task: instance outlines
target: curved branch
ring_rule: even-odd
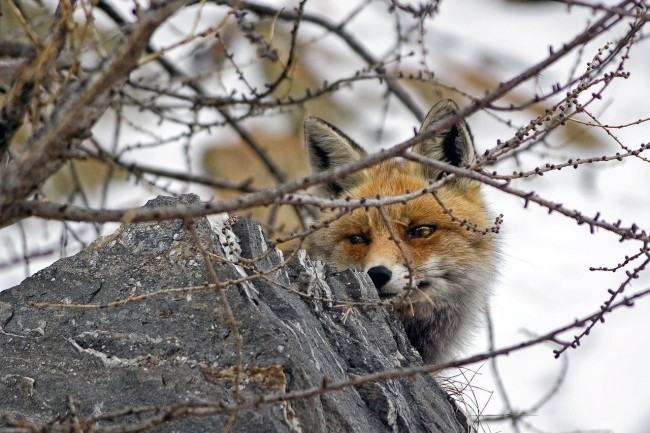
[[[101,71],[81,82],[71,82],[57,102],[53,110],[54,114],[48,123],[36,133],[27,146],[27,150],[18,155],[0,175],[0,225],[7,222],[8,209],[16,202],[26,197],[36,188],[60,168],[64,161],[60,154],[78,140],[84,138],[107,108],[113,96],[111,91],[126,81],[130,72],[137,67],[140,55],[144,51],[153,32],[170,16],[185,4],[188,0],[171,0],[164,3],[155,2],[150,9],[141,11],[137,22],[129,26],[128,38],[118,49]]]
[[[20,46],[16,43],[3,43],[3,48],[21,49],[13,54],[25,55],[32,55],[34,56],[19,68],[8,96],[0,111],[0,163],[8,160],[9,145],[15,134],[22,124],[25,116],[31,106],[33,96],[43,80],[52,69],[64,46],[72,13],[73,1],[61,1],[55,13],[55,19],[51,29],[48,41],[33,55],[35,52],[32,46]]]
[[[339,37],[358,55],[370,66],[377,65],[378,67],[381,62],[377,59],[350,34],[340,26],[333,23],[322,17],[306,13],[302,13],[302,19],[307,22],[318,25]],[[424,118],[425,113],[421,110],[406,91],[402,87],[395,78],[385,78],[386,84],[390,92],[394,94],[415,117],[421,122]],[[299,16],[298,12],[275,8],[246,1],[241,1],[241,8],[249,10],[260,16],[266,16],[277,17],[286,20],[295,20]]]

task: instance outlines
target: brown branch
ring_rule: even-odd
[[[338,36],[346,44],[370,66],[375,67],[379,67],[381,62],[377,59],[355,38],[342,27],[320,16],[305,13],[301,15],[303,20],[319,26]],[[404,105],[419,121],[423,120],[425,114],[417,105],[410,96],[394,78],[385,78],[386,85],[391,93],[395,95]],[[276,17],[286,20],[295,20],[299,14],[294,11],[288,11],[246,1],[241,1],[241,7],[261,16],[267,16]]]
[[[637,279],[639,275],[650,263],[650,255],[646,254],[648,258],[637,267],[631,271],[627,271],[627,278],[619,286],[617,290],[607,289],[610,294],[610,298],[600,307],[600,311],[591,316],[587,321],[587,325],[583,331],[577,335],[569,342],[565,343],[561,343],[562,348],[554,351],[556,358],[560,356],[564,352],[570,348],[575,348],[580,345],[581,339],[589,334],[594,326],[605,321],[604,315],[612,311],[614,306],[625,305],[629,307],[633,306],[633,298],[626,298],[616,304],[614,302],[624,291],[631,283],[633,279]]]
[[[254,96],[260,99],[273,93],[280,85],[283,82],[288,78],[290,70],[291,70],[295,63],[295,59],[296,45],[298,37],[298,31],[303,17],[306,0],[302,0],[299,4],[295,11],[296,15],[294,22],[294,26],[291,32],[291,40],[289,53],[287,61],[281,72],[277,78],[273,83],[267,85],[267,89],[262,93]]]
[[[634,11],[628,11],[620,7],[613,7],[600,3],[601,4],[577,0],[549,0],[551,1],[565,4],[570,7],[573,6],[577,6],[584,7],[593,11],[605,11],[614,13],[619,15],[637,18],[646,21],[650,21],[650,15],[646,13],[642,14]],[[641,1],[638,1],[637,4],[640,11],[646,10],[647,6]]]
[[[633,156],[639,157],[642,152],[650,149],[650,143],[648,144],[641,144],[639,149],[631,150],[627,149],[627,152],[622,154],[617,152],[615,155],[595,157],[580,159],[582,158],[570,159],[564,163],[553,164],[548,163],[541,167],[537,167],[532,170],[515,172],[511,175],[501,175],[496,172],[485,173],[493,179],[506,180],[511,180],[524,178],[534,176],[542,176],[546,173],[553,171],[559,171],[565,168],[572,168],[576,169],[580,166],[585,165],[589,165],[601,162],[621,161],[625,158]]]
[[[278,183],[286,182],[286,176],[275,162],[268,156],[267,152],[248,131],[241,126],[237,119],[232,116],[222,107],[216,107],[217,111],[251,149],[265,166]],[[186,75],[176,65],[168,60],[162,55],[156,57],[156,62],[173,78],[183,77]],[[112,5],[103,0],[99,0],[98,7],[102,10],[114,21],[119,24],[124,24],[126,21]],[[194,80],[189,80],[188,85],[197,95],[206,95],[205,90]],[[146,53],[155,53],[156,51],[151,45],[147,44],[146,49]]]
[[[89,155],[99,161],[105,162],[113,167],[118,167],[125,170],[134,175],[140,177],[146,174],[154,176],[158,176],[211,187],[221,189],[243,192],[254,192],[258,190],[251,186],[253,179],[251,178],[239,183],[234,183],[224,179],[216,179],[210,176],[202,175],[192,175],[185,173],[146,165],[134,162],[124,162],[119,157],[105,151],[97,145],[98,152],[97,153],[86,150]]]
[[[587,224],[592,232],[597,227],[613,232],[623,239],[632,239],[650,243],[649,234],[634,223],[629,227],[621,227],[621,222],[609,223],[600,219],[600,213],[593,217],[587,217],[577,210],[568,209],[561,204],[543,198],[532,191],[528,192],[512,188],[509,180],[499,181],[481,173],[458,167],[410,152],[402,153],[404,157],[432,167],[442,172],[451,173],[446,178],[418,191],[396,196],[355,200],[339,199],[331,200],[310,196],[290,194],[307,187],[332,180],[367,167],[389,158],[397,150],[413,146],[429,135],[430,131],[406,141],[386,151],[369,155],[348,165],[288,182],[277,187],[262,190],[233,199],[180,207],[135,208],[96,210],[71,205],[45,202],[25,201],[16,204],[10,217],[37,216],[50,219],[97,222],[139,222],[181,218],[190,218],[243,209],[255,206],[277,203],[297,205],[313,205],[321,207],[336,207],[347,209],[362,207],[377,207],[407,201],[433,191],[456,176],[473,179],[500,190],[523,199],[526,208],[530,201],[548,209],[549,213],[557,212],[573,219],[579,224]],[[439,122],[440,127],[434,126],[432,130],[445,128],[449,120],[458,116],[453,116]]]
[[[61,153],[86,135],[106,109],[112,98],[111,90],[125,82],[130,72],[137,67],[139,58],[154,31],[170,16],[185,4],[187,0],[171,0],[163,3],[155,3],[147,11],[141,11],[137,22],[129,27],[128,38],[117,50],[108,63],[98,73],[79,83],[70,83],[65,93],[57,102],[52,119],[29,142],[26,151],[19,153],[9,166],[0,173],[0,225],[7,224],[10,207],[27,196],[36,188],[60,168],[64,161],[61,157]]]
[[[132,209],[93,211],[66,205],[36,204],[32,202],[22,202],[0,220],[0,224],[10,218],[34,215],[56,219],[65,219],[102,222],[113,221],[141,221],[165,218],[194,217],[259,205],[274,203],[278,197],[291,193],[309,186],[339,177],[371,166],[383,160],[402,155],[403,152],[419,142],[435,135],[437,131],[446,129],[462,118],[466,117],[485,107],[528,79],[535,76],[544,69],[564,57],[574,49],[601,33],[607,30],[620,21],[621,17],[612,12],[608,12],[587,29],[567,43],[558,51],[550,54],[547,58],[490,92],[483,98],[476,101],[455,115],[437,122],[425,133],[401,143],[383,152],[369,155],[357,161],[336,169],[285,183],[275,188],[263,190],[243,197],[214,204],[210,203],[199,207],[190,205],[184,209]],[[559,205],[544,200],[531,193],[525,193],[515,190],[472,172],[445,165],[443,170],[482,181],[503,190],[520,196],[527,201],[533,201],[574,218],[580,216],[579,212],[566,210]],[[601,227],[618,233],[627,238],[644,239],[648,237],[644,233],[639,236],[634,233],[635,229],[621,231],[617,226],[587,219],[588,225]],[[624,7],[635,2],[630,0],[624,0],[616,7]],[[506,147],[507,143],[496,148],[498,150]],[[436,161],[427,161],[432,164],[443,164]]]
[[[215,109],[234,130],[259,159],[274,179],[280,184],[287,181],[287,176],[269,155],[267,151],[240,123],[236,118],[229,114],[227,110],[222,107],[216,106]],[[158,55],[155,59],[165,71],[172,77],[183,77],[186,75],[177,66],[168,60],[162,55]],[[125,22],[118,11],[111,5],[102,0],[98,3],[98,7],[108,15],[116,23],[121,24]],[[202,86],[194,80],[190,80],[187,85],[198,95],[205,95],[206,93]],[[301,223],[305,228],[307,215],[298,208],[293,208]],[[153,53],[156,51],[148,44],[146,48],[148,53]],[[299,18],[302,14],[302,3],[297,13]],[[292,55],[290,53],[289,62],[292,62]],[[299,21],[297,21],[295,31],[296,32]],[[282,78],[282,74],[278,81],[278,85]],[[292,42],[292,51],[294,46]],[[0,219],[0,227],[2,223]]]
[[[33,97],[46,76],[51,73],[56,62],[64,46],[71,16],[73,5],[73,0],[65,0],[60,2],[55,14],[55,18],[50,32],[50,36],[34,57],[19,68],[8,96],[0,112],[0,164],[6,163],[10,144],[15,134],[20,127],[33,102]],[[2,207],[0,201],[0,212]]]

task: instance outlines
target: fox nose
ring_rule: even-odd
[[[390,280],[392,276],[392,272],[387,268],[383,266],[375,266],[367,270],[367,273],[370,277],[374,284],[377,289],[379,289],[385,285]]]

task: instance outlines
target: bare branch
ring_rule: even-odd
[[[88,132],[109,105],[114,89],[123,83],[128,75],[138,64],[139,57],[146,47],[151,36],[161,23],[187,2],[184,0],[172,0],[161,4],[154,5],[148,10],[142,11],[137,22],[129,29],[128,38],[115,53],[100,73],[93,75],[82,81],[71,83],[57,104],[52,121],[35,135],[26,150],[17,155],[16,159],[0,175],[0,224],[7,222],[6,214],[13,204],[27,196],[46,179],[54,173],[62,164],[61,154],[75,142],[87,136]]]

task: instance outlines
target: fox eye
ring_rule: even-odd
[[[421,226],[416,226],[409,229],[406,234],[409,239],[422,238],[427,238],[431,236],[435,232],[436,228],[434,225],[419,225]]]
[[[362,235],[352,235],[348,237],[348,241],[353,245],[364,244],[368,243],[366,237]]]

